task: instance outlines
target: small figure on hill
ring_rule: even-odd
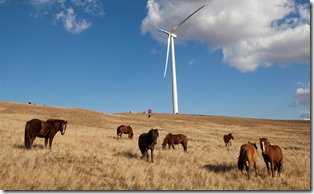
[[[148,118],[150,118],[152,113],[152,110],[150,109],[148,109]]]

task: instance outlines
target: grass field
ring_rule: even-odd
[[[310,121],[284,121],[223,117],[219,116],[154,114],[149,119],[145,113],[125,113],[109,114],[80,109],[52,107],[17,103],[0,102],[0,129],[1,135],[0,190],[311,190],[311,184],[310,158],[311,148]],[[45,120],[52,118],[68,120],[67,130],[63,137],[59,132],[55,136],[51,151],[44,149],[44,139],[37,137],[31,150],[25,150],[24,145],[24,130],[26,121],[35,118]],[[267,137],[271,144],[277,144],[282,148],[284,157],[284,167],[283,176],[274,178],[268,176],[265,164],[262,158],[259,142],[259,137]],[[253,175],[251,180],[247,180],[246,174],[240,172],[237,168],[237,159],[239,155],[240,146],[249,141],[258,143],[258,156],[257,160],[258,176]],[[159,129],[159,136],[154,155],[155,162],[151,163],[140,159],[141,155],[137,143],[140,134],[146,132],[153,127]],[[164,137],[168,132],[185,134],[188,138],[188,150],[185,154],[181,145],[177,145],[175,150],[162,150],[161,145]],[[121,140],[116,140],[116,128],[121,124],[132,125],[135,137],[131,140],[124,134]],[[232,132],[235,139],[228,150],[224,144],[223,135]]]

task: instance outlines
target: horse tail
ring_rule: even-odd
[[[246,151],[245,149],[241,148],[240,150],[240,154],[238,158],[238,169],[242,171],[244,168],[245,157]]]
[[[25,126],[25,141],[24,139],[25,146],[28,150],[29,149],[31,148],[31,144],[30,131],[30,124],[28,121]]]

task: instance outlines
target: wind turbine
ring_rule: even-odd
[[[168,42],[167,51],[165,68],[164,73],[164,77],[166,76],[167,66],[169,54],[169,49],[171,44],[172,70],[172,87],[173,105],[173,113],[176,114],[178,113],[178,104],[177,89],[176,70],[175,58],[174,43],[174,39],[178,37],[173,33],[179,28],[179,27],[193,15],[205,6],[204,4],[203,6],[202,6],[191,14],[186,18],[179,23],[169,32],[153,25],[148,23],[148,24],[162,32],[168,35]]]

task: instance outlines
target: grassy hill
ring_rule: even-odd
[[[216,116],[192,115],[154,114],[149,119],[145,113],[125,113],[109,114],[82,109],[54,107],[18,103],[0,102],[0,112],[1,150],[0,161],[1,175],[0,189],[5,190],[310,190],[310,121],[273,120],[240,118]],[[36,138],[32,149],[27,151],[24,147],[24,129],[26,121],[35,118],[45,120],[52,118],[68,120],[67,130],[64,136],[59,133],[55,136],[51,151],[44,149],[44,139]],[[260,151],[259,137],[267,137],[271,144],[277,144],[282,148],[284,156],[284,173],[282,177],[273,178],[269,177]],[[245,174],[236,169],[240,146],[249,141],[258,143],[258,174],[248,181]],[[146,132],[153,127],[159,129],[158,143],[155,150],[155,162],[151,163],[140,159],[141,155],[137,143],[140,134]],[[184,153],[181,145],[177,145],[175,150],[162,150],[161,145],[164,137],[168,132],[185,134],[188,138],[188,152]],[[122,124],[131,125],[134,131],[134,137],[131,141],[126,135],[122,135],[122,140],[116,140],[116,128]],[[224,144],[223,135],[231,132],[234,134],[235,139],[228,150]]]

